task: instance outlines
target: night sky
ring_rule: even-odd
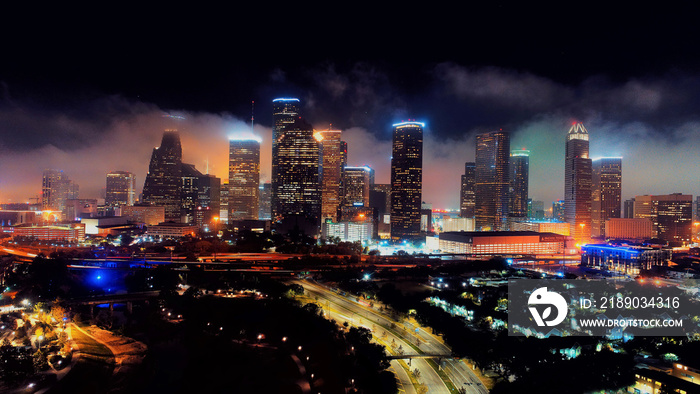
[[[345,3],[301,10],[291,3],[279,8],[272,3],[223,9],[196,6],[144,9],[113,5],[114,9],[49,9],[8,12],[0,34],[0,201],[23,201],[40,193],[42,171],[46,168],[62,169],[80,185],[82,199],[101,195],[108,170],[134,171],[141,191],[152,149],[159,144],[163,129],[176,127],[182,134],[184,160],[223,178],[227,177],[228,136],[250,133],[251,101],[255,101],[255,133],[263,137],[262,178],[268,182],[270,174],[271,100],[277,97],[298,97],[302,102],[302,115],[318,129],[342,129],[349,148],[349,165],[372,165],[381,184],[389,181],[392,123],[410,118],[426,122],[424,165],[424,200],[439,208],[457,208],[463,162],[474,160],[476,133],[499,129],[510,131],[512,148],[530,149],[530,196],[547,204],[564,197],[564,137],[573,120],[582,121],[590,132],[591,156],[623,156],[623,200],[638,194],[700,193],[698,150],[700,146],[700,63],[698,11],[694,6],[657,7],[585,3],[535,8],[529,3],[419,7],[407,4],[396,10],[378,9],[378,4]],[[177,121],[165,114],[182,115],[187,120]]]

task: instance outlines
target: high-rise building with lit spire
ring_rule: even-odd
[[[475,169],[475,226],[477,230],[503,231],[507,229],[509,204],[509,197],[510,183],[509,179],[510,147],[510,134],[501,130],[477,135]]]
[[[570,233],[574,238],[575,242],[580,245],[590,242],[592,227],[591,209],[592,201],[592,161],[589,156],[589,134],[583,124],[579,122],[573,124],[566,136],[565,163],[565,220],[570,226]]]
[[[391,238],[395,241],[403,239],[412,239],[420,236],[421,213],[422,171],[423,132],[424,124],[417,122],[403,122],[393,125],[393,143],[391,165]]]

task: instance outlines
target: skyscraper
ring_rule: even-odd
[[[605,236],[605,222],[609,219],[621,217],[621,183],[622,177],[621,162],[622,158],[618,157],[607,157],[592,160],[592,206],[591,210],[592,218],[592,236],[597,237]]]
[[[296,119],[293,123],[285,124],[278,138],[275,157],[277,170],[277,181],[273,185],[273,221],[281,222],[280,229],[290,229],[297,226],[310,235],[315,235],[318,231],[320,225],[321,205],[321,178],[320,145],[314,136],[314,132],[312,126],[301,119]]]
[[[475,225],[477,230],[503,231],[507,229],[507,220],[509,204],[509,193],[510,185],[509,178],[510,136],[508,132],[500,131],[495,131],[477,135],[475,173]]]
[[[652,236],[665,241],[671,242],[676,246],[680,246],[691,242],[692,232],[692,195],[684,195],[680,193],[675,193],[668,195],[652,195],[636,196],[634,204],[634,218],[648,218],[652,223]]]
[[[566,138],[565,165],[565,221],[570,224],[572,236],[577,244],[582,245],[590,241],[592,223],[591,219],[592,167],[592,162],[589,156],[589,135],[582,123],[578,122],[571,127]]]
[[[341,202],[340,189],[341,182],[342,162],[343,158],[341,154],[341,131],[337,130],[317,131],[317,139],[321,139],[322,159],[322,204],[321,213],[322,219],[329,218],[336,222],[338,209]]]
[[[130,205],[134,205],[135,201],[135,175],[126,171],[113,171],[108,173],[106,179],[106,193],[105,204],[111,206]]]
[[[391,209],[391,238],[395,241],[417,237],[420,233],[422,176],[423,123],[415,122],[404,122],[393,125],[393,138],[391,168],[391,192],[392,196]]]
[[[51,170],[45,170],[42,179],[42,209],[47,210],[63,212],[66,207],[66,201],[72,199],[77,199],[79,188],[63,171]]]
[[[565,222],[565,204],[564,200],[558,200],[553,202],[552,213],[552,218],[557,220],[561,222]]]
[[[171,221],[180,222],[181,212],[181,191],[182,181],[181,176],[182,150],[178,132],[174,130],[166,130],[163,135],[160,147],[154,148],[149,167],[149,171],[145,180],[143,192],[143,200],[145,204],[165,207],[165,221]]]
[[[475,214],[475,178],[476,164],[473,162],[465,162],[465,172],[461,177],[460,204],[460,217],[465,218],[474,218]]]
[[[510,178],[510,200],[509,215],[512,217],[527,217],[527,205],[529,186],[529,157],[530,151],[524,150],[513,150],[510,155],[510,162],[509,166]]]
[[[228,215],[229,221],[238,220],[257,220],[259,216],[260,161],[260,141],[253,139],[231,139],[229,145],[229,192]]]
[[[366,166],[360,167],[345,167],[343,175],[343,183],[345,186],[345,192],[343,204],[345,206],[358,206],[369,207],[371,176],[371,168]]]
[[[279,98],[273,100],[272,155],[271,177],[272,189],[272,222],[280,220],[280,203],[278,200],[282,181],[279,174],[279,165],[280,159],[279,144],[285,137],[287,128],[295,122],[299,117],[299,99],[295,98]]]

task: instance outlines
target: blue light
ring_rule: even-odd
[[[278,99],[274,99],[273,102],[281,102],[288,101],[299,102],[299,99],[295,98],[276,98]]]
[[[418,125],[422,127],[425,127],[425,123],[421,122],[415,122],[409,121],[411,122],[403,122],[391,125],[394,127],[404,126],[409,125]]]

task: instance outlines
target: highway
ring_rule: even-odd
[[[335,293],[329,289],[314,282],[297,280],[295,283],[302,285],[311,297],[318,297],[318,304],[323,307],[325,313],[330,312],[330,317],[337,320],[341,323],[345,321],[356,326],[363,326],[371,329],[377,341],[387,347],[388,354],[396,354],[392,349],[391,344],[392,340],[403,348],[404,354],[419,354],[416,348],[422,353],[451,355],[451,349],[437,337],[420,327],[407,322],[403,323],[396,321],[388,315],[357,302],[354,297],[346,297]],[[465,362],[459,359],[446,358],[432,360],[440,364],[440,368],[456,388],[463,387],[467,393],[487,393],[488,391]],[[427,386],[430,393],[449,393],[450,391],[438,374],[425,359],[412,359],[410,368],[420,370],[419,381]],[[396,360],[392,360],[393,369],[406,392],[415,392],[407,375],[403,376],[398,370],[403,369]],[[389,329],[393,323],[395,328]]]

